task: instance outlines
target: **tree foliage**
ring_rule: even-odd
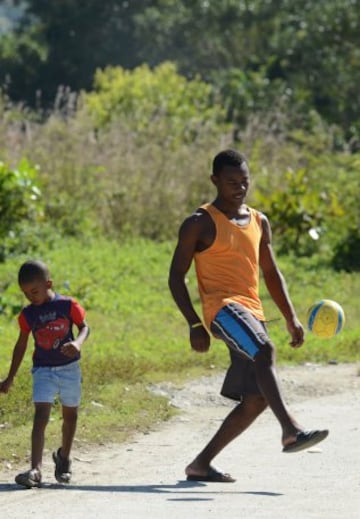
[[[261,0],[191,0],[116,1],[104,0],[51,2],[28,0],[25,14],[16,30],[0,37],[1,75],[6,95],[0,93],[0,153],[8,164],[7,173],[17,170],[23,156],[38,166],[43,194],[42,215],[23,205],[22,192],[16,207],[3,214],[4,232],[3,255],[18,250],[30,251],[36,241],[36,231],[50,243],[57,233],[79,237],[97,234],[120,237],[130,234],[160,240],[172,238],[182,217],[213,195],[208,178],[210,158],[222,147],[237,145],[248,155],[256,184],[252,202],[271,217],[277,251],[286,254],[292,251],[307,256],[318,252],[337,268],[356,270],[358,263],[359,225],[358,182],[360,137],[359,104],[359,3],[354,1]],[[18,187],[11,172],[10,192],[4,183],[2,209],[19,195]],[[57,91],[53,107],[44,114],[39,92],[50,101]],[[39,105],[35,110],[14,103],[15,99]],[[16,222],[17,209],[25,210]]]
[[[220,125],[225,119],[224,111],[219,104],[214,103],[214,93],[212,87],[198,78],[188,80],[177,72],[175,65],[171,63],[164,63],[151,70],[148,65],[143,65],[131,71],[118,67],[110,67],[96,72],[93,91],[83,96],[84,104],[93,116],[97,127],[102,127],[119,118],[128,119],[128,126],[138,131],[148,131],[160,121],[165,120],[168,137],[175,139],[180,136],[183,142],[193,137],[199,126],[208,125],[215,123]]]
[[[137,2],[127,2],[116,0],[90,0],[84,1],[64,0],[60,2],[49,2],[45,0],[28,0],[24,16],[14,34],[12,53],[13,61],[19,60],[19,67],[12,67],[12,78],[9,91],[17,99],[25,99],[29,102],[34,102],[36,89],[41,91],[45,102],[53,100],[60,85],[65,85],[74,90],[91,87],[96,68],[114,64],[120,64],[126,67],[134,66],[136,59],[134,51],[134,31],[133,16],[139,6]],[[25,90],[21,94],[17,85],[21,83],[21,67],[25,64],[29,48],[34,45],[41,48],[44,58],[33,64],[35,76]],[[20,36],[28,38],[28,44],[19,48],[16,43]]]
[[[10,168],[5,164],[0,161],[0,237],[1,241],[0,250],[0,258],[4,258],[6,254],[10,252],[14,249],[19,250],[19,242],[21,242],[21,229],[26,225],[30,227],[37,224],[42,220],[43,210],[42,194],[39,188],[37,169],[26,160],[21,160],[17,168]]]
[[[111,66],[133,69],[144,63],[154,67],[165,61],[175,62],[181,74],[189,78],[199,75],[205,80],[219,86],[230,116],[236,114],[239,125],[248,117],[249,113],[273,106],[276,91],[287,100],[287,110],[303,114],[314,109],[331,124],[335,124],[344,130],[347,139],[358,137],[360,129],[358,85],[360,81],[360,2],[353,0],[250,0],[138,0],[127,2],[120,0],[101,0],[49,2],[45,0],[27,0],[23,18],[12,36],[8,34],[0,38],[0,55],[3,65],[0,75],[0,82],[8,81],[7,87],[12,99],[25,100],[34,105],[37,91],[41,91],[44,100],[52,101],[59,86],[64,85],[75,91],[91,88],[96,69]]]

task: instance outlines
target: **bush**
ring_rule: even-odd
[[[350,229],[347,235],[341,242],[337,244],[333,258],[331,263],[334,268],[339,271],[343,270],[347,272],[351,272],[360,271],[360,227],[355,227]]]
[[[191,81],[181,76],[173,65],[166,63],[154,69],[144,66],[128,71],[118,68],[110,68],[98,72],[93,92],[77,96],[66,90],[60,91],[53,111],[46,116],[9,105],[4,100],[0,107],[0,151],[7,162],[18,164],[22,157],[27,157],[32,164],[39,164],[35,185],[41,184],[42,196],[35,207],[42,207],[43,213],[31,218],[26,211],[19,216],[21,221],[6,234],[7,253],[18,250],[27,253],[38,248],[43,240],[49,244],[59,236],[73,236],[80,240],[99,235],[120,240],[128,236],[141,236],[159,241],[174,238],[182,220],[202,203],[213,199],[215,192],[209,180],[212,157],[222,148],[236,146],[248,155],[255,187],[248,201],[270,216],[274,234],[274,244],[279,252],[308,256],[321,253],[329,264],[339,243],[345,243],[353,222],[358,222],[358,187],[359,155],[334,150],[334,143],[338,138],[336,128],[330,128],[314,113],[310,114],[294,129],[286,109],[287,103],[280,98],[271,111],[254,113],[236,136],[241,142],[234,142],[232,128],[223,123],[224,106],[216,100],[211,86],[196,78]],[[19,209],[17,205],[8,215],[13,215]],[[16,181],[12,196],[17,197]]]
[[[197,78],[189,80],[177,73],[176,67],[173,63],[165,62],[152,69],[147,65],[143,65],[131,71],[118,67],[108,67],[103,70],[98,70],[95,76],[94,91],[83,95],[84,108],[89,111],[93,118],[97,128],[101,128],[116,120],[126,120],[130,130],[137,132],[145,131],[153,136],[152,127],[156,128],[159,121],[165,122],[167,130],[166,140],[185,142],[190,142],[201,128],[211,125],[225,123],[225,112],[220,103],[214,102],[215,93],[213,87]]]
[[[304,168],[297,171],[288,171],[282,175],[282,187],[271,191],[265,190],[260,187],[254,196],[259,207],[269,216],[276,239],[276,246],[279,253],[284,254],[294,253],[299,256],[308,256],[318,251],[319,246],[326,237],[326,231],[329,221],[343,215],[343,210],[337,198],[333,198],[329,192],[320,184],[313,182],[311,173]]]
[[[38,167],[31,165],[27,160],[21,160],[17,168],[11,169],[5,164],[0,162],[0,236],[1,240],[0,251],[0,257],[3,261],[7,253],[18,251],[21,246],[22,239],[19,230],[25,223],[28,227],[36,225],[42,221],[44,215],[41,191],[39,187],[38,172]]]

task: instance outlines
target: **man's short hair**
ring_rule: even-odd
[[[247,168],[248,166],[246,157],[241,153],[235,150],[230,149],[219,152],[215,157],[213,161],[212,169],[213,175],[219,175],[224,167],[229,166],[237,167],[241,169],[245,166]]]

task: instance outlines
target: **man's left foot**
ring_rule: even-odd
[[[309,448],[325,439],[328,436],[329,432],[328,430],[312,430],[308,431],[301,431],[296,434],[296,440],[288,444],[283,447],[283,452],[289,452],[287,453],[297,452]]]

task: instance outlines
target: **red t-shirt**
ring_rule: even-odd
[[[53,299],[41,305],[35,305],[31,304],[25,307],[21,312],[18,318],[18,322],[21,330],[25,333],[32,333],[35,342],[34,344],[33,363],[34,367],[41,366],[58,366],[68,364],[77,360],[80,358],[80,353],[74,357],[70,359],[62,353],[60,347],[65,343],[74,340],[73,329],[73,325],[81,326],[85,319],[85,311],[77,301],[70,297],[55,294]]]

